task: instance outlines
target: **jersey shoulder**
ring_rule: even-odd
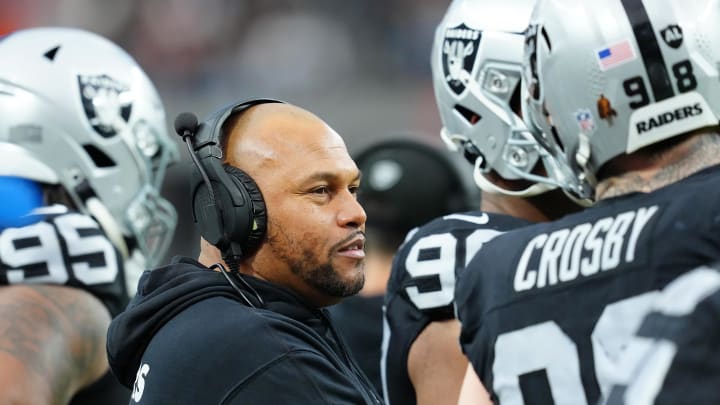
[[[41,208],[33,212],[34,221],[29,226],[5,228],[0,233],[0,285],[29,284],[43,284],[64,285],[83,289],[98,297],[108,308],[112,314],[118,313],[128,302],[122,257],[95,220],[91,217],[59,205]]]

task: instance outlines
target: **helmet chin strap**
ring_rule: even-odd
[[[123,258],[123,261],[127,260],[129,256],[129,251],[121,230],[117,222],[104,204],[97,197],[90,197],[85,202],[88,211],[98,222],[110,240],[120,252]]]
[[[556,188],[556,186],[548,184],[537,182],[525,189],[516,191],[509,190],[499,187],[485,177],[482,171],[481,167],[484,158],[480,157],[475,161],[473,173],[473,178],[475,182],[482,191],[497,194],[501,194],[516,197],[530,197],[547,192]]]

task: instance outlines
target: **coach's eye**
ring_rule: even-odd
[[[312,193],[315,194],[322,195],[329,194],[330,190],[328,186],[320,186],[322,187],[317,187],[312,190]]]

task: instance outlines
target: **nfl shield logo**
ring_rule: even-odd
[[[465,91],[467,82],[472,72],[481,37],[481,32],[463,24],[446,30],[441,53],[443,72],[448,86],[456,95],[460,95]]]
[[[95,76],[89,75],[78,75],[78,82],[83,108],[89,123],[98,134],[106,138],[112,137],[119,133],[126,125],[130,117],[132,106],[131,94],[127,86],[106,75]]]
[[[575,112],[575,118],[578,123],[580,129],[582,133],[587,134],[592,133],[595,129],[595,125],[593,117],[591,111],[588,109],[581,109]]]

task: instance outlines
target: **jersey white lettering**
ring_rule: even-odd
[[[614,217],[602,218],[593,224],[585,223],[570,229],[560,229],[548,234],[537,234],[526,246],[518,262],[514,279],[514,289],[518,292],[526,291],[532,288],[541,288],[572,281],[581,276],[586,277],[591,276],[601,271],[608,271],[617,268],[622,262],[631,263],[635,260],[635,253],[638,238],[650,219],[658,211],[658,206],[652,206],[633,211],[624,212]],[[530,268],[533,262],[538,262],[537,269]],[[621,255],[625,247],[625,257]]]
[[[140,402],[144,393],[145,385],[145,379],[149,373],[150,367],[148,363],[143,363],[137,372],[135,381],[133,387],[132,399],[137,403]]]
[[[561,257],[559,271],[559,278],[560,282],[564,282],[571,281],[577,278],[580,271],[581,264],[581,249],[572,249],[578,239],[585,239],[590,231],[592,227],[590,224],[586,223],[575,227],[570,233],[568,237]]]

